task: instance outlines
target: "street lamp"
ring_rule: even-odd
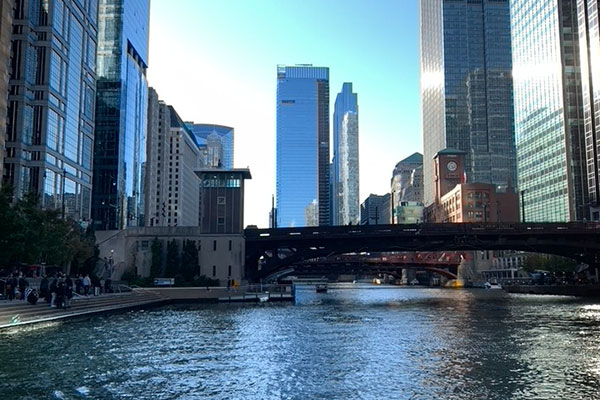
[[[520,191],[521,197],[521,207],[522,219],[522,223],[524,223],[526,222],[525,215],[525,203],[524,201],[525,189],[524,189]]]

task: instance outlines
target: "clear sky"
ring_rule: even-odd
[[[352,82],[359,104],[360,166],[360,195],[361,203],[370,193],[381,194],[389,192],[392,172],[397,162],[417,151],[422,152],[419,83],[418,1],[414,0],[320,0],[286,1],[278,0],[151,0],[150,44],[148,78],[149,84],[157,90],[160,99],[173,106],[184,120],[225,125],[235,127],[234,164],[236,168],[250,167],[253,179],[247,182],[246,195],[245,223],[267,228],[272,195],[275,190],[276,64],[309,64],[330,67],[330,113],[343,82]]]

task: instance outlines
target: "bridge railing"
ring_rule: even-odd
[[[276,228],[266,229],[246,228],[245,233],[246,238],[258,240],[262,239],[267,240],[286,237],[290,238],[309,237],[315,238],[321,235],[371,235],[375,233],[380,234],[433,234],[437,233],[456,234],[467,234],[488,232],[493,233],[522,233],[527,232],[562,233],[570,233],[600,231],[600,222],[571,222],[569,223],[433,223],[385,225],[361,225],[291,228]]]

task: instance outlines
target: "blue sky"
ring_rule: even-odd
[[[273,0],[151,0],[150,45],[148,79],[163,101],[174,106],[184,120],[233,126],[235,130],[235,167],[250,167],[253,178],[247,185],[245,223],[267,227],[272,194],[275,190],[276,64],[310,64],[330,67],[330,111],[343,82],[353,82],[359,105],[361,203],[370,193],[381,194],[388,192],[392,171],[396,162],[422,149],[420,121],[418,3],[413,0],[378,1],[330,0],[277,1]]]

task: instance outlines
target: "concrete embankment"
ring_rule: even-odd
[[[135,288],[131,292],[115,294],[106,294],[98,296],[78,296],[73,299],[70,308],[64,309],[50,308],[42,298],[35,306],[20,300],[0,302],[0,330],[2,330],[34,324],[55,322],[62,320],[109,312],[121,311],[151,306],[157,306],[176,303],[211,302],[241,302],[264,301],[293,301],[293,294],[289,286],[280,286],[274,291],[249,291],[247,287],[229,289],[225,287],[196,288]]]
[[[132,309],[150,305],[166,304],[168,300],[150,291],[139,291],[135,290],[131,292],[115,294],[106,294],[98,296],[81,296],[73,298],[70,308],[64,309],[50,308],[42,298],[37,304],[33,305],[21,300],[7,301],[0,303],[0,330],[3,329],[39,323],[60,321],[66,319],[114,311]]]

